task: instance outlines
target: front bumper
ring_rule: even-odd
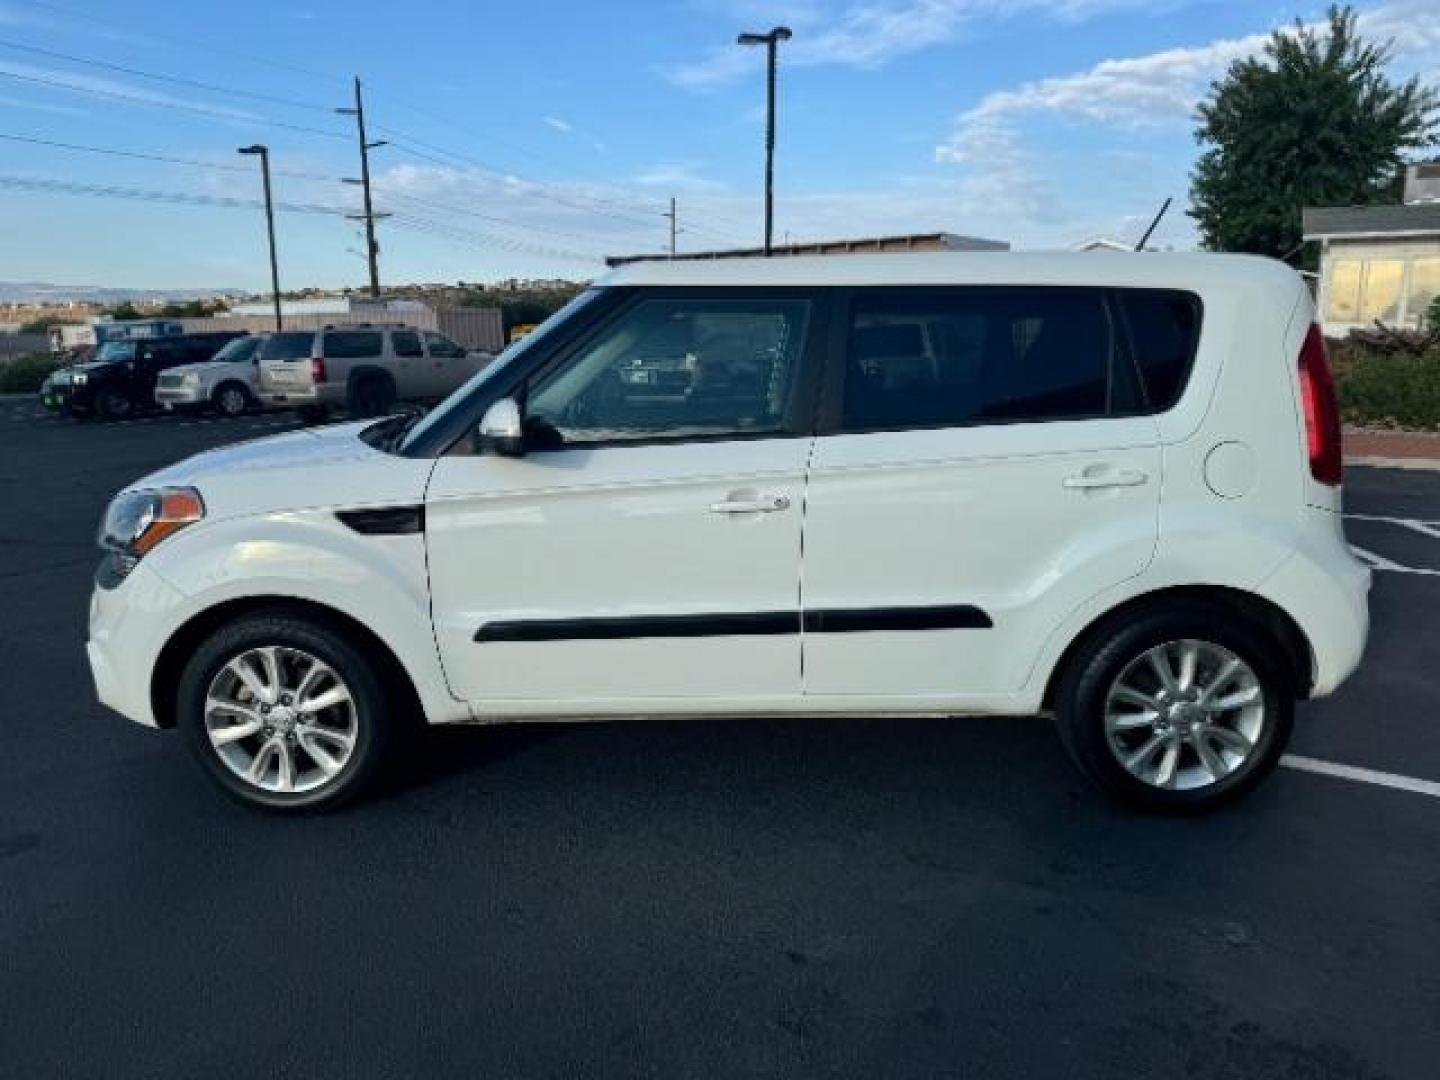
[[[180,387],[157,387],[154,393],[154,398],[157,404],[163,405],[194,405],[205,404],[208,400],[208,396],[201,386],[182,386]]]
[[[96,587],[92,593],[86,649],[99,702],[140,724],[158,727],[151,700],[151,678],[156,660],[169,636],[171,625],[184,597],[142,562],[115,588]]]

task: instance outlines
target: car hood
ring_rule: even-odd
[[[289,432],[206,451],[154,473],[131,485],[127,490],[165,486],[189,486],[198,489],[206,504],[208,521],[255,514],[296,512],[321,508],[403,505],[421,501],[434,461],[400,457],[377,450],[359,437],[374,420]]]

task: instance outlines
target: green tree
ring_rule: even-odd
[[[132,320],[142,318],[141,314],[130,301],[123,301],[116,305],[103,310],[103,313],[117,320]]]
[[[1301,207],[1308,205],[1351,205],[1396,201],[1392,186],[1406,154],[1434,142],[1440,95],[1413,79],[1397,83],[1386,76],[1391,44],[1367,42],[1358,35],[1355,11],[1348,7],[1330,7],[1327,27],[1318,29],[1300,24],[1273,33],[1260,56],[1235,61],[1198,108],[1197,140],[1204,148],[1192,175],[1190,215],[1197,221],[1205,248],[1289,257],[1301,244]]]

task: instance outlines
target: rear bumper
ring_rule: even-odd
[[[1316,698],[1330,695],[1355,671],[1364,653],[1369,627],[1369,599],[1372,571],[1341,546],[1322,552],[1301,548],[1293,554],[1256,590],[1291,615],[1308,641],[1311,650],[1312,672],[1311,696]]]

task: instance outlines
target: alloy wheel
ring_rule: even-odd
[[[335,670],[319,658],[301,649],[279,645],[248,648],[223,664],[212,679],[205,700],[205,728],[212,748],[228,769],[247,784],[267,792],[298,794],[316,790],[336,778],[353,757],[359,733],[358,717],[352,693]]]
[[[1122,670],[1107,695],[1104,708],[1105,737],[1112,754],[1131,775],[1154,788],[1190,791],[1218,783],[1241,768],[1254,754],[1268,721],[1264,690],[1255,669],[1232,651],[1213,642],[1187,638],[1165,642],[1145,651]]]

